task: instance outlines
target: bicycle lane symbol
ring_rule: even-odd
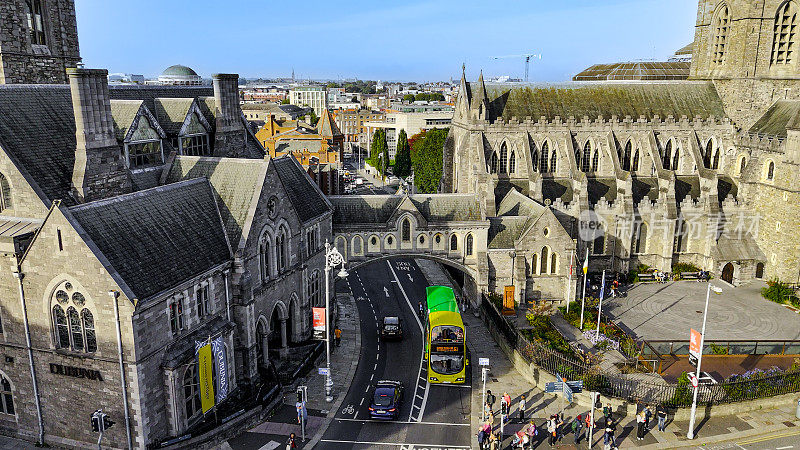
[[[351,404],[349,404],[349,405],[342,409],[342,414],[348,415],[352,415],[355,413],[355,409],[353,405]]]

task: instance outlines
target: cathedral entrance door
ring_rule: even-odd
[[[733,283],[733,276],[734,268],[732,264],[733,263],[727,263],[724,267],[722,272],[721,279],[731,284]]]

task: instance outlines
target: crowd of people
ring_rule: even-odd
[[[575,445],[589,441],[590,436],[598,437],[601,432],[604,450],[612,450],[617,448],[617,434],[618,420],[610,403],[595,412],[603,416],[595,420],[591,411],[567,420],[562,412],[550,415],[538,428],[535,419],[528,416],[528,405],[525,395],[521,395],[517,403],[517,423],[522,424],[521,428],[513,434],[511,447],[520,449],[533,448],[533,444],[546,439],[551,447],[558,445],[567,434],[571,433]],[[485,398],[483,421],[477,433],[479,448],[486,450],[500,450],[505,436],[501,436],[501,427],[495,425],[495,406],[498,400],[491,390],[487,390]],[[650,429],[653,417],[658,418],[658,431],[662,433],[666,429],[667,410],[662,404],[653,410],[653,405],[638,403],[637,407],[636,422],[636,440],[643,440]],[[500,398],[500,423],[507,424],[513,419],[512,399],[506,391]],[[529,412],[535,413],[535,409]]]

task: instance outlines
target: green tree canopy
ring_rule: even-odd
[[[290,104],[290,99],[288,98],[283,98],[285,99],[281,100],[281,104],[284,105]]]
[[[431,93],[420,93],[415,96],[416,101],[444,101],[445,99],[444,94],[437,92]]]
[[[424,139],[415,139],[412,155],[412,165],[414,173],[414,183],[419,193],[434,193],[438,192],[441,179],[443,172],[443,154],[444,144],[448,133],[448,129],[439,129],[435,128],[425,132]]]
[[[415,95],[411,94],[407,94],[403,96],[403,101],[408,101],[406,102],[413,103],[415,100]]]
[[[396,176],[403,178],[408,177],[411,173],[411,160],[410,147],[407,139],[407,135],[404,129],[401,129],[398,136],[397,143],[397,149],[395,157],[395,163],[393,171]]]
[[[376,168],[381,175],[384,175],[389,163],[388,146],[384,129],[378,129],[374,132],[370,148],[370,156],[368,161],[372,166]]]

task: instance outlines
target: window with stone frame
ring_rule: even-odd
[[[197,310],[198,318],[202,318],[207,315],[211,314],[210,307],[210,289],[208,284],[204,283],[199,286],[196,290],[195,294],[196,298],[196,306]]]
[[[605,254],[605,238],[602,230],[599,230],[599,235],[595,237],[593,241],[592,248],[592,254],[596,255],[600,255]]]
[[[558,261],[558,256],[554,251],[551,255],[550,270],[550,274],[556,275],[555,274],[557,273]]]
[[[15,415],[15,407],[13,397],[13,393],[10,381],[4,376],[0,374],[0,413],[11,415]]]
[[[128,167],[131,169],[144,168],[163,164],[163,154],[161,140],[151,140],[149,141],[135,142],[129,143],[125,145],[128,156]]]
[[[277,255],[277,262],[278,272],[282,273],[287,270],[288,266],[288,259],[289,245],[288,241],[287,234],[285,227],[281,227],[276,241]]]
[[[646,252],[647,241],[648,227],[645,222],[639,222],[636,226],[636,233],[633,246],[632,254],[641,254]]]
[[[170,323],[170,327],[173,334],[178,333],[184,329],[183,296],[177,296],[172,298],[168,306]]]
[[[466,256],[472,256],[474,252],[474,239],[472,234],[471,233],[467,235],[465,242],[465,252]]]
[[[507,174],[508,160],[508,152],[507,147],[505,143],[502,143],[499,158],[499,173],[503,174]]]
[[[592,150],[591,145],[591,141],[587,140],[584,146],[582,155],[580,159],[580,163],[579,167],[582,172],[589,172],[591,168],[590,164],[591,162],[591,156]]]
[[[624,148],[623,157],[622,155],[621,161],[622,169],[626,171],[631,171],[631,162],[632,144],[630,140],[626,144]]]
[[[322,302],[321,291],[320,284],[321,286],[319,271],[314,270],[309,276],[308,283],[308,298],[310,303],[314,306],[320,306]]]
[[[450,251],[456,251],[458,250],[457,237],[455,234],[452,234],[450,240]]]
[[[730,25],[729,11],[727,5],[723,3],[719,6],[714,23],[714,36],[713,63],[717,65],[721,65],[725,62],[725,58],[727,45],[727,38]]]
[[[548,272],[549,249],[547,246],[543,247],[541,251],[540,266],[540,273],[543,274],[547,274]]]
[[[85,339],[86,349],[87,352],[95,352],[97,349],[97,342],[94,323],[93,314],[89,310],[84,308],[81,312]]]
[[[182,154],[190,156],[211,156],[211,152],[209,142],[208,134],[195,134],[197,135],[182,136],[180,141]]]
[[[56,335],[56,346],[59,348],[70,348],[70,331],[65,310],[59,305],[55,305],[53,308],[53,317]]]
[[[47,45],[47,41],[44,24],[45,23],[44,12],[41,0],[25,0],[28,26],[32,45]]]
[[[272,276],[271,263],[271,259],[273,254],[271,238],[267,233],[264,233],[261,238],[259,248],[259,264],[261,279],[262,283],[266,283]]]
[[[68,292],[73,291],[74,287],[68,282],[63,282],[53,295],[52,318],[55,347],[76,352],[94,353],[97,349],[97,344],[93,316],[89,309],[85,307],[86,299],[80,292],[72,292],[71,297]]]
[[[634,154],[634,156],[631,165],[631,171],[635,172],[639,171],[640,153],[638,148],[637,148]]]
[[[599,150],[595,149],[594,148],[591,166],[591,171],[593,172],[597,172],[599,167],[599,154],[600,154]]]
[[[539,171],[539,153],[535,143],[531,143],[531,162],[534,173]]]
[[[516,173],[516,159],[515,152],[516,151],[512,150],[509,157],[509,173],[514,174],[512,173]]]
[[[408,218],[404,218],[402,222],[401,229],[401,238],[403,242],[410,242],[411,240],[411,224],[409,219]]]
[[[767,165],[767,168],[765,177],[767,181],[773,181],[774,177],[774,175],[775,165],[773,161],[769,161]]]
[[[554,174],[557,172],[557,152],[555,147],[551,153],[551,159],[550,164],[549,171]]]
[[[0,211],[6,210],[11,207],[11,191],[10,186],[6,177],[0,172]]]
[[[201,404],[199,382],[199,374],[197,364],[193,363],[188,366],[184,374],[182,382],[183,388],[185,410],[187,421],[189,421],[201,413]]]
[[[793,64],[795,60],[795,54],[797,43],[797,6],[795,0],[789,0],[782,4],[778,10],[775,17],[773,43],[771,61],[771,65],[786,65]]]
[[[549,161],[549,145],[546,140],[542,145],[541,153],[541,157],[539,167],[541,173],[549,173],[548,167]]]

